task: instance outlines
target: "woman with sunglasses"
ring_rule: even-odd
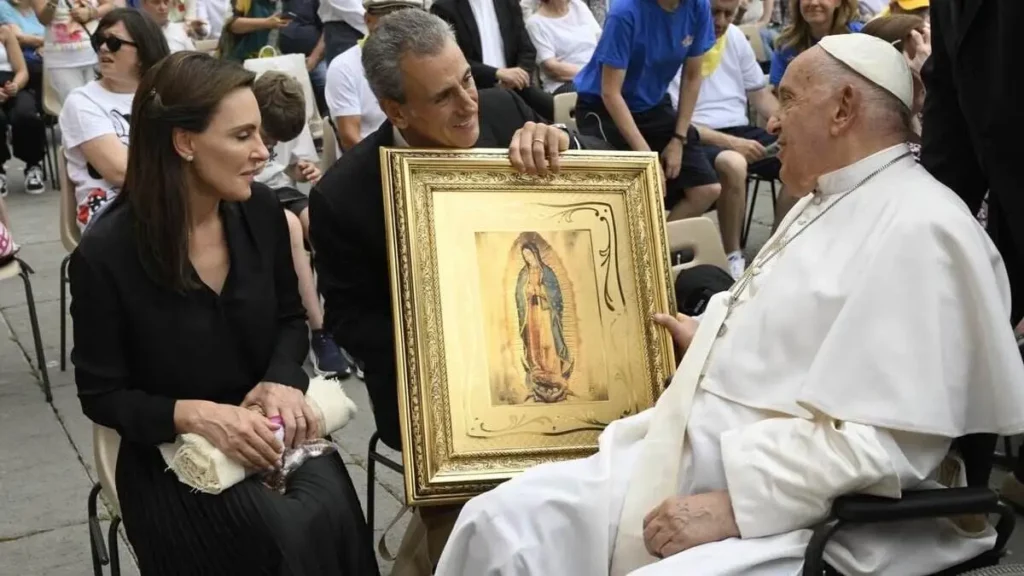
[[[30,0],[41,24],[46,27],[43,47],[44,57],[43,62],[49,78],[50,87],[54,90],[60,102],[64,101],[73,89],[84,85],[93,79],[97,57],[90,45],[90,32],[95,26],[95,22],[115,8],[114,0]]]
[[[132,104],[136,89],[143,74],[170,52],[160,26],[143,13],[132,9],[118,8],[102,18],[91,40],[99,59],[100,78],[72,91],[64,103],[59,119],[69,178],[75,187],[78,226],[83,230],[91,221],[117,194],[123,182],[126,169]]]

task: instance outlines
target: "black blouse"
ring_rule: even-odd
[[[70,261],[74,347],[71,355],[79,396],[85,415],[95,422],[117,430],[124,440],[151,445],[174,440],[173,413],[176,399],[198,399],[236,405],[260,381],[278,382],[305,391],[309,380],[302,367],[308,350],[306,315],[299,296],[285,217],[272,191],[261,185],[253,185],[251,198],[241,203],[222,202],[220,210],[230,257],[230,268],[220,295],[203,285],[193,270],[199,288],[180,293],[154,282],[143,269],[134,234],[136,221],[127,203],[117,203],[91,224]]]

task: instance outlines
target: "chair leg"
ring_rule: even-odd
[[[120,576],[119,550],[118,541],[118,527],[121,521],[120,517],[115,516],[111,521],[108,531],[108,545],[110,560],[110,568],[111,576]]]
[[[109,563],[109,559],[104,544],[103,536],[99,523],[97,512],[97,500],[102,486],[97,482],[91,490],[87,502],[88,523],[90,536],[90,546],[93,566],[94,576],[103,576],[103,571],[102,566]]]
[[[66,366],[67,350],[66,346],[67,334],[66,320],[67,310],[67,304],[66,299],[67,295],[68,283],[67,273],[71,255],[69,253],[62,261],[60,267],[60,371],[66,371]]]
[[[367,523],[370,529],[371,535],[375,527],[375,471],[376,461],[375,457],[376,447],[379,437],[379,433],[374,432],[369,441],[367,463],[367,497],[366,502],[367,510],[366,514],[367,518]]]
[[[751,227],[761,180],[754,177],[754,179],[748,179],[748,189],[750,181],[753,181],[754,187],[749,203],[747,217],[741,235],[741,246],[745,247],[747,243],[749,232]]]
[[[777,211],[777,201],[778,201],[776,185],[776,180],[770,180],[770,187],[772,196],[773,214]]]
[[[36,351],[38,369],[42,378],[45,398],[48,403],[52,403],[52,396],[50,384],[41,337],[41,334],[32,289],[29,276],[33,271],[23,262],[21,262],[22,269],[21,272],[25,287],[26,298]]]

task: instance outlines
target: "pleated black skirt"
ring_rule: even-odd
[[[142,576],[254,575],[279,576],[377,576],[379,572],[370,534],[355,491],[344,464],[337,454],[310,459],[290,477],[285,496],[269,489],[252,477],[217,496],[194,492],[168,471],[156,448],[123,442],[117,459],[116,482],[124,526],[137,557]]]

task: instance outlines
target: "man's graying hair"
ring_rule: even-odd
[[[416,9],[404,9],[382,17],[373,33],[369,35],[363,46],[362,61],[366,77],[371,88],[378,100],[391,100],[401,103],[406,102],[400,66],[402,58],[409,54],[417,56],[434,56],[440,53],[448,42],[455,42],[455,36],[448,23],[436,16],[425,11]]]
[[[860,91],[863,97],[864,108],[863,112],[867,118],[867,125],[878,131],[890,131],[910,139],[913,133],[911,110],[905,106],[901,100],[887,90],[875,84],[846,64],[825,52],[820,60],[817,73],[820,78],[826,78],[828,83],[837,88],[844,84],[852,84]]]

